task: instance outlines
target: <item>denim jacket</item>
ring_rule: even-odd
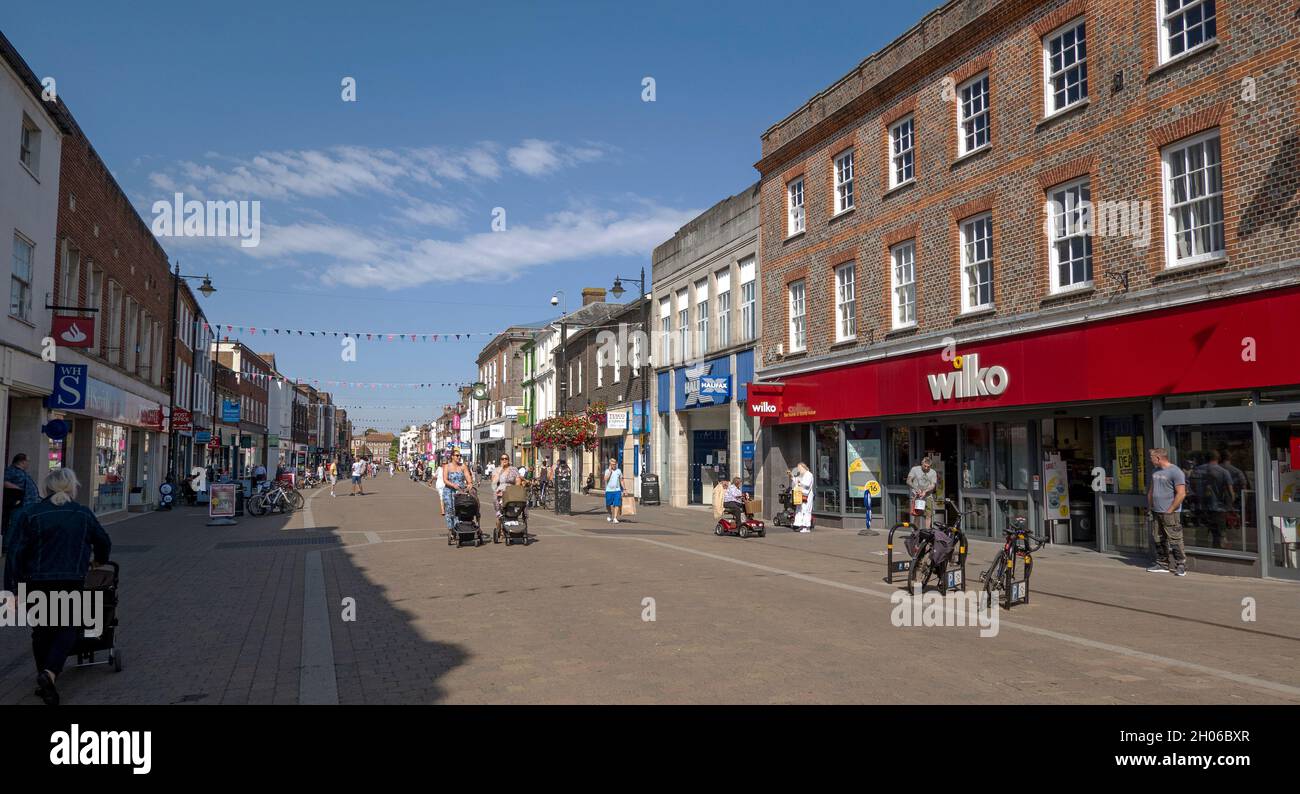
[[[4,589],[16,593],[18,582],[29,582],[55,580],[84,580],[91,560],[92,547],[96,563],[108,562],[111,548],[111,539],[91,510],[83,505],[71,501],[56,507],[48,497],[35,504],[23,507],[13,518],[12,537],[5,560]]]

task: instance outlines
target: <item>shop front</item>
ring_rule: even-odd
[[[1196,570],[1299,578],[1295,527],[1300,519],[1300,476],[1290,467],[1300,449],[1300,373],[1292,357],[1253,355],[1254,350],[1290,350],[1300,291],[1292,289],[1139,314],[1088,324],[796,374],[750,385],[749,412],[764,423],[762,459],[774,482],[788,482],[786,470],[803,461],[815,475],[814,511],[823,525],[846,525],[870,512],[878,525],[892,526],[906,514],[909,500],[908,473],[926,456],[939,476],[938,496],[951,502],[949,520],[960,510],[968,536],[996,539],[1012,517],[1023,516],[1055,542],[1143,556],[1151,547],[1146,515],[1151,448],[1164,446],[1189,483],[1183,517],[1188,550]]]
[[[125,511],[146,511],[155,503],[166,465],[163,425],[163,404],[84,375],[84,364],[83,374],[74,389],[68,389],[70,373],[51,397],[52,417],[62,418],[70,430],[61,441],[50,440],[49,460],[52,467],[57,462],[72,468],[83,485],[81,500],[99,515]],[[84,389],[84,400],[71,396]],[[76,368],[71,364],[62,369]]]
[[[756,473],[752,461],[747,465],[743,452],[755,442],[754,421],[745,412],[746,389],[752,376],[752,349],[659,373],[659,411],[661,415],[660,449],[665,450],[660,460],[661,499],[675,506],[711,503],[711,494],[716,484],[740,475],[745,489],[753,492]]]

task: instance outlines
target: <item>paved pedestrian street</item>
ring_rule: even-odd
[[[635,703],[905,703],[920,702],[1253,704],[1300,703],[1300,613],[1294,584],[1214,575],[1152,575],[1137,561],[1054,546],[1036,554],[1030,603],[1000,614],[997,636],[981,637],[979,627],[895,627],[884,572],[884,537],[861,537],[854,530],[822,529],[803,535],[773,527],[766,538],[716,537],[709,510],[648,507],[616,526],[606,522],[597,499],[575,495],[575,516],[531,511],[532,544],[450,548],[432,489],[403,477],[367,479],[364,498],[308,490],[306,507],[290,516],[244,517],[234,527],[209,527],[200,508],[152,513],[108,525],[122,569],[119,638],[125,669],[72,669],[58,680],[64,703]],[[36,704],[26,628],[0,628],[0,704]],[[992,543],[975,541],[968,570],[973,579],[996,550]],[[1243,621],[1243,599],[1254,599],[1257,620]],[[355,602],[355,619],[345,620],[345,598]]]

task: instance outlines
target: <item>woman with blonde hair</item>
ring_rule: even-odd
[[[810,533],[812,524],[812,495],[814,483],[813,475],[805,463],[799,462],[791,474],[791,489],[792,496],[797,493],[802,502],[798,505],[792,524],[801,533]]]
[[[9,594],[17,593],[19,583],[25,584],[29,602],[34,592],[43,592],[48,604],[60,593],[74,593],[82,590],[93,557],[94,564],[108,563],[112,541],[91,510],[75,501],[79,483],[72,469],[60,468],[50,473],[45,482],[46,497],[36,504],[25,507],[14,516],[14,538],[5,562],[4,588]],[[54,684],[83,627],[73,625],[33,626],[32,642],[37,674],[37,692],[47,705],[58,705],[59,696]]]

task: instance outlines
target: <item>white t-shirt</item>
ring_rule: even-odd
[[[362,461],[355,461],[352,467],[352,476],[359,477],[365,473],[366,469],[366,464]]]
[[[613,470],[606,470],[606,475],[605,492],[612,492],[621,491],[619,484],[621,476],[621,470],[617,468]]]

